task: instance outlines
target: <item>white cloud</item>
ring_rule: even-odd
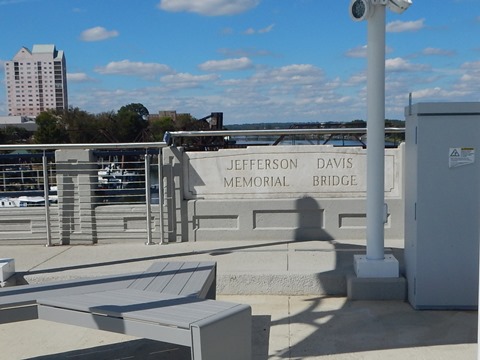
[[[440,87],[433,87],[435,88],[430,88],[417,90],[412,92],[412,97],[416,99],[425,99],[425,98],[429,99],[436,98],[446,98],[450,96],[451,96],[451,92],[445,90]]]
[[[0,1],[0,6],[15,4],[28,2],[31,0],[2,0],[4,1]]]
[[[195,75],[187,73],[176,73],[178,74],[173,74],[164,76],[160,79],[164,82],[175,83],[181,82],[182,83],[195,83],[212,81],[216,80],[220,77],[219,76],[214,74],[204,75]]]
[[[162,83],[166,85],[169,90],[188,89],[197,88],[201,87],[205,84],[208,84],[219,79],[219,76],[215,74],[199,75],[195,75],[187,73],[178,73],[176,74],[166,75],[160,78]]]
[[[451,56],[455,55],[455,52],[451,50],[437,48],[427,47],[422,52],[423,55],[432,56],[432,55],[439,56]]]
[[[277,82],[283,82],[295,84],[318,84],[323,78],[323,71],[317,67],[313,65],[307,64],[292,64],[275,69],[271,71],[267,74],[268,77]]]
[[[250,35],[259,34],[263,34],[268,33],[272,31],[275,25],[276,24],[272,24],[268,26],[267,27],[256,30],[253,28],[249,28],[243,32],[245,33],[243,34]]]
[[[467,62],[461,65],[458,69],[454,69],[450,71],[442,71],[443,74],[452,80],[453,86],[435,86],[417,89],[413,91],[414,98],[421,99],[426,99],[429,101],[475,101],[480,90],[480,61],[475,61],[473,62]],[[455,82],[453,81],[455,76]]]
[[[460,83],[460,87],[468,90],[472,95],[477,94],[480,90],[480,60],[475,62],[467,62],[461,65],[460,69],[461,69],[463,73],[459,79]]]
[[[421,71],[428,70],[429,67],[427,65],[419,64],[414,64],[402,58],[396,57],[398,58],[387,59],[385,65],[387,73],[388,72],[402,72]]]
[[[96,81],[92,78],[91,78],[85,73],[79,72],[81,73],[67,73],[67,80],[70,82],[75,82],[80,83]]]
[[[272,56],[274,57],[278,55],[276,55],[267,50],[251,48],[243,48],[235,49],[225,48],[221,48],[217,50],[218,52],[226,57],[259,57]]]
[[[260,3],[260,0],[161,0],[158,6],[162,10],[174,12],[191,12],[203,15],[211,16],[232,15],[242,13],[255,7]]]
[[[211,60],[203,63],[199,65],[199,68],[204,71],[232,71],[243,70],[252,68],[253,64],[249,58],[245,57],[230,59],[222,60]]]
[[[106,40],[110,38],[116,37],[119,35],[118,31],[114,30],[109,31],[103,27],[98,26],[83,31],[80,36],[80,39],[83,41],[90,42]]]
[[[367,45],[362,45],[364,46],[359,46],[352,49],[350,49],[346,52],[346,56],[348,57],[355,58],[366,58],[367,56]]]
[[[420,30],[424,27],[424,23],[425,19],[419,19],[421,20],[413,21],[395,21],[391,22],[386,25],[386,31],[391,33],[408,32],[416,31]]]
[[[347,57],[352,58],[366,58],[367,56],[367,45],[362,45],[364,46],[359,46],[348,50],[345,54]],[[393,52],[392,48],[387,46],[385,50],[387,54]]]
[[[283,98],[290,98],[294,97],[303,98],[310,98],[316,94],[338,86],[336,82],[329,84],[325,82],[323,71],[319,68],[313,65],[305,64],[294,64],[276,68],[258,69],[252,76],[245,78],[230,78],[219,83],[226,88],[230,95],[238,101],[249,94],[255,98],[268,96],[277,101],[282,101]]]
[[[98,67],[94,70],[100,74],[117,75],[121,75],[138,76],[143,78],[152,79],[159,74],[166,74],[173,73],[173,70],[168,66],[163,64],[155,63],[133,62],[129,60],[123,60],[121,61],[108,63],[105,67]]]
[[[273,29],[275,25],[276,24],[272,24],[264,28],[258,30],[258,31],[260,34],[267,33],[271,32]]]
[[[350,86],[365,85],[367,80],[367,76],[366,72],[362,72],[364,73],[359,73],[354,75],[350,77],[346,83],[346,85]]]
[[[467,62],[463,64],[462,64],[461,68],[463,69],[477,71],[475,72],[480,72],[480,61],[475,61],[477,62]]]

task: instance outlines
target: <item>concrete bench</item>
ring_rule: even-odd
[[[127,274],[33,285],[26,285],[0,289],[0,324],[15,321],[29,320],[37,318],[142,337],[191,347],[193,359],[251,359],[251,310],[249,306],[215,301],[216,264],[212,262],[159,262],[151,265],[146,271]]]
[[[212,300],[204,300],[193,297],[187,297],[129,289],[117,290],[54,298],[38,299],[38,313],[40,319],[141,337],[191,347],[191,359],[216,360],[251,360],[251,306]]]
[[[155,262],[146,271],[90,278],[51,282],[43,284],[25,285],[4,288],[0,288],[0,324],[4,323],[35,319],[38,317],[36,310],[36,299],[41,298],[70,295],[76,295],[98,291],[132,288],[146,291],[163,292],[175,295],[192,296],[203,298],[215,299],[216,291],[216,262]]]

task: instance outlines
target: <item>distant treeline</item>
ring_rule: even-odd
[[[259,123],[241,124],[225,125],[225,128],[229,130],[260,130],[264,129],[268,130],[275,129],[306,128],[340,128],[344,127],[351,128],[365,128],[367,125],[365,120],[354,120],[349,122],[310,122],[306,123],[292,122],[279,122]],[[405,121],[401,120],[387,119],[385,121],[385,127],[390,127],[401,128],[405,127]]]

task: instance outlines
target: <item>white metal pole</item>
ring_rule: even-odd
[[[367,203],[367,260],[384,260],[384,166],[385,108],[385,20],[386,5],[375,5],[373,14],[368,20],[368,35],[367,54],[368,58],[367,81]]]
[[[45,151],[43,152],[42,161],[43,178],[44,186],[45,211],[46,225],[46,237],[47,241],[46,245],[47,247],[52,246],[51,227],[51,223],[49,203],[49,193],[50,187],[49,183],[48,160]]]
[[[150,155],[146,149],[144,162],[145,166],[145,194],[146,216],[146,220],[147,240],[146,245],[153,245],[154,243],[152,240],[152,235],[151,212],[151,190],[150,185],[151,187],[150,180]]]

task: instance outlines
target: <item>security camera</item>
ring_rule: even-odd
[[[373,14],[374,8],[370,0],[351,0],[349,9],[350,15],[354,21],[360,21],[365,20]]]
[[[389,0],[387,4],[388,8],[392,11],[399,14],[403,13],[411,4],[412,6],[412,1],[410,0]]]

